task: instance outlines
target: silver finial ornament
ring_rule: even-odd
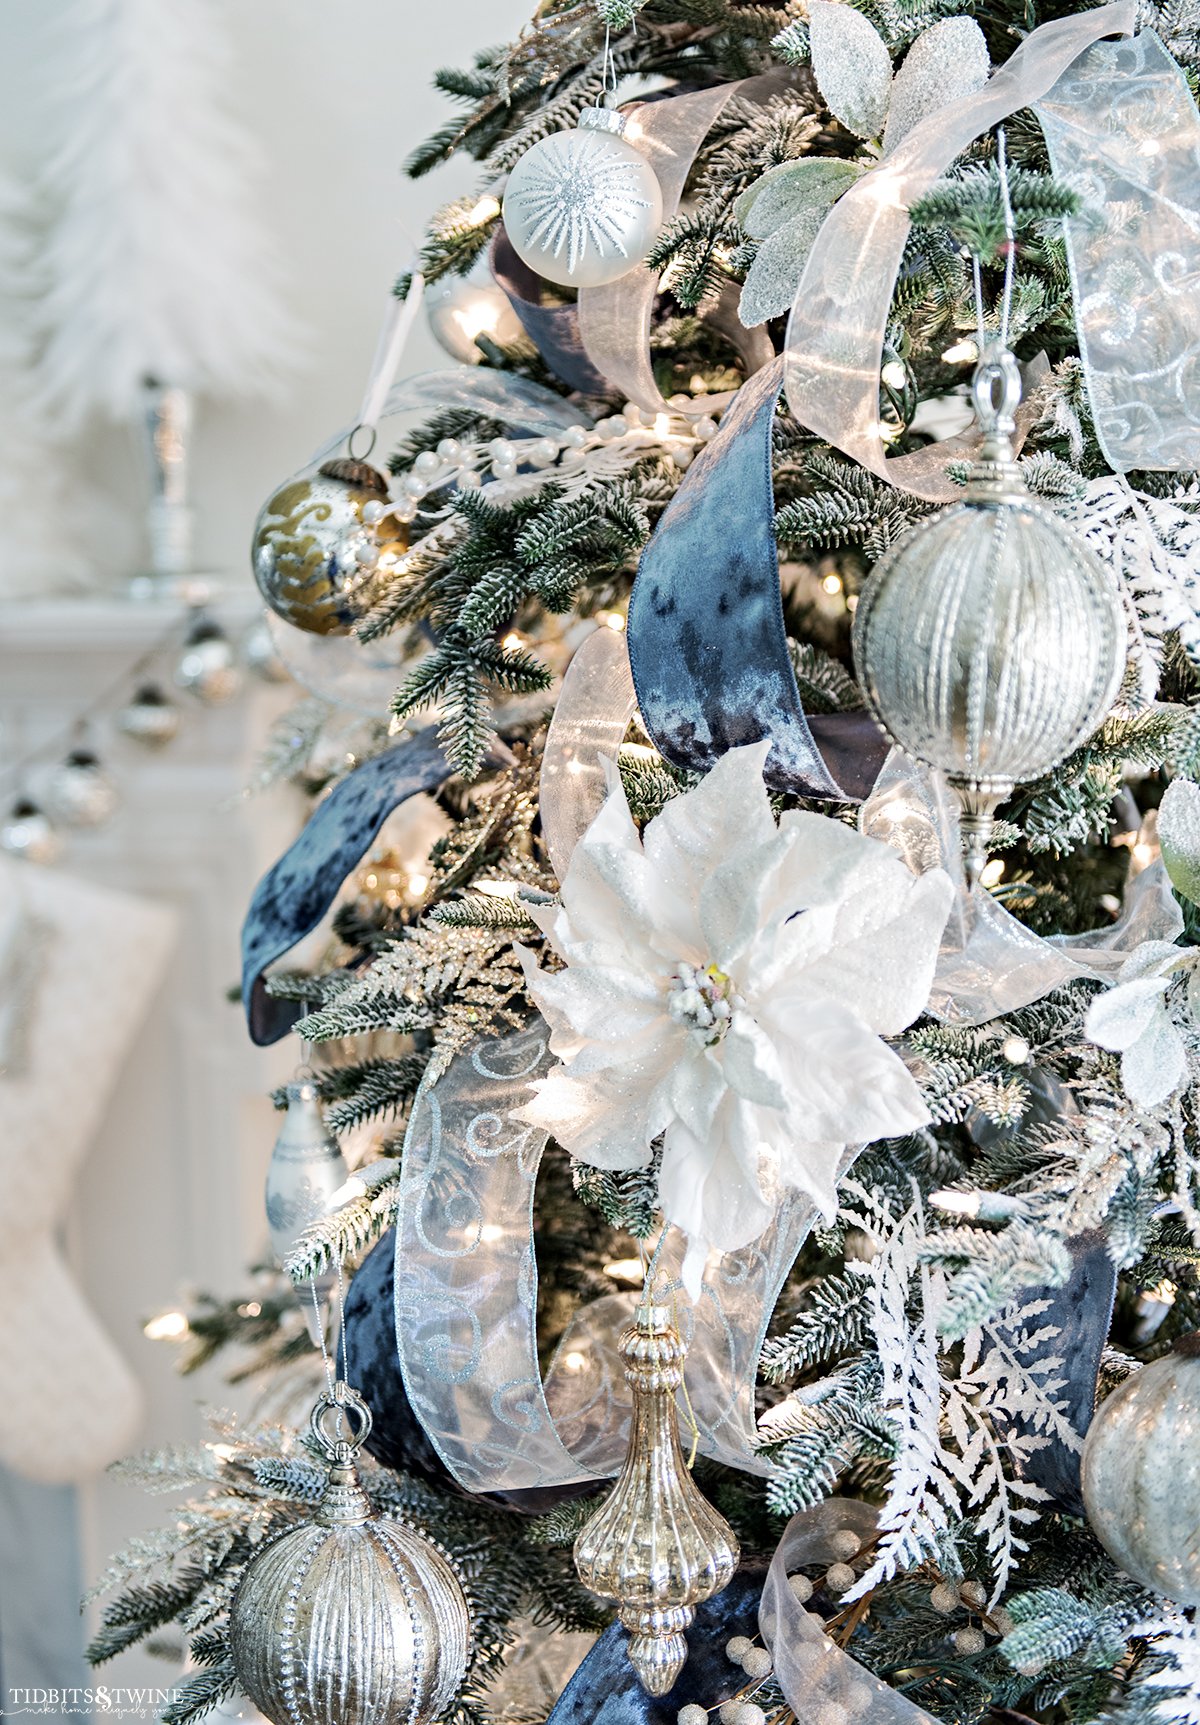
[[[973,384],[975,410],[984,437],[966,483],[964,499],[912,527],[879,561],[860,597],[852,634],[855,664],[869,709],[886,733],[910,755],[944,773],[960,802],[966,878],[974,886],[984,866],[996,808],[1017,786],[1049,772],[1099,726],[1118,692],[1124,668],[1126,627],[1116,587],[1080,539],[1048,508],[1030,496],[1013,453],[1014,411],[1020,396],[1020,375],[1013,355],[999,348],[982,356]]]
[[[736,1535],[696,1486],[681,1454],[675,1398],[686,1350],[668,1307],[649,1298],[637,1307],[632,1325],[621,1334],[619,1349],[634,1399],[627,1456],[621,1474],[605,1502],[576,1538],[573,1560],[581,1582],[594,1593],[617,1601],[619,1619],[629,1633],[629,1657],[646,1692],[657,1697],[669,1692],[687,1660],[686,1630],[694,1618],[695,1606],[724,1589],[734,1574],[740,1557]]]
[[[308,1225],[328,1213],[331,1199],[348,1177],[347,1166],[338,1144],[326,1127],[315,1081],[303,1076],[287,1086],[288,1105],[268,1164],[265,1197],[272,1249],[281,1266]]]

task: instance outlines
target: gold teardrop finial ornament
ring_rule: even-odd
[[[460,1690],[472,1647],[470,1616],[462,1586],[447,1557],[426,1538],[401,1522],[375,1513],[359,1478],[354,1458],[370,1432],[370,1413],[358,1393],[341,1381],[318,1400],[310,1426],[329,1463],[329,1481],[310,1519],[274,1538],[248,1563],[229,1612],[231,1652],[240,1688],[274,1725],[425,1725],[443,1714]]]
[[[646,1692],[657,1697],[670,1691],[688,1658],[686,1632],[700,1603],[721,1591],[731,1580],[741,1555],[735,1534],[694,1483],[681,1451],[675,1395],[680,1385],[686,1349],[668,1306],[649,1299],[640,1304],[618,1343],[626,1380],[632,1388],[633,1406],[628,1448],[622,1472],[600,1509],[578,1535],[574,1549],[575,1566],[582,1584],[596,1594],[617,1601],[619,1619],[629,1633],[629,1657]]]

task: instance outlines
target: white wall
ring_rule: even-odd
[[[408,259],[405,231],[416,236],[436,206],[473,188],[480,169],[466,157],[415,183],[402,176],[401,165],[411,147],[455,111],[430,85],[438,65],[468,65],[476,49],[512,39],[534,11],[534,0],[242,0],[219,0],[231,22],[239,63],[231,103],[254,131],[268,160],[262,220],[285,262],[291,304],[310,334],[286,400],[273,408],[202,405],[195,446],[195,501],[198,512],[198,562],[202,568],[246,574],[249,531],[260,504],[326,437],[351,418],[358,406],[389,289]],[[47,146],[46,93],[54,73],[50,53],[61,0],[4,0],[0,7],[0,170],[27,171]],[[122,527],[96,550],[97,566],[118,585],[141,555],[140,474],[133,438],[120,428],[99,428],[79,452],[80,467],[127,505]],[[449,362],[422,325],[405,365],[410,371]]]

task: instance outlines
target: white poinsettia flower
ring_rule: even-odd
[[[615,773],[609,798],[573,853],[558,905],[532,912],[566,968],[551,974],[523,953],[530,993],[551,1026],[550,1048],[560,1061],[521,1116],[552,1133],[581,1162],[615,1170],[647,1165],[656,1138],[664,1139],[659,1194],[664,1214],[690,1237],[685,1281],[696,1292],[708,1250],[741,1248],[768,1226],[781,1188],[801,1189],[832,1219],[838,1163],[847,1145],[902,1134],[929,1122],[928,1110],[903,1060],[880,1038],[902,1032],[925,1007],[954,888],[941,869],[915,878],[892,848],[824,815],[789,811],[776,825],[762,775],[769,743],[730,750],[695,789],[669,802],[640,838]]]
[[[1150,1110],[1163,1102],[1183,1084],[1188,1074],[1187,1050],[1180,1031],[1172,1017],[1168,995],[1174,981],[1184,972],[1190,972],[1188,993],[1193,1014],[1200,1008],[1200,971],[1197,967],[1200,949],[1182,948],[1167,941],[1154,940],[1141,943],[1123,964],[1112,987],[1092,1000],[1085,1022],[1086,1036],[1099,1046],[1121,1054],[1121,1081],[1127,1096],[1137,1109]]]

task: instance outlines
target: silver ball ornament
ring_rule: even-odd
[[[229,1623],[230,1648],[239,1684],[257,1708],[280,1725],[428,1725],[448,1708],[461,1686],[471,1651],[470,1616],[461,1584],[449,1562],[429,1541],[402,1523],[375,1514],[359,1480],[353,1460],[371,1430],[370,1412],[356,1392],[341,1382],[319,1399],[310,1428],[330,1461],[329,1481],[312,1517],[271,1541],[249,1562],[232,1601]],[[338,1434],[352,1421],[357,1428],[351,1440],[326,1430],[330,1413],[339,1415]]]
[[[1185,1605],[1200,1605],[1200,1335],[1194,1333],[1177,1341],[1175,1351],[1133,1373],[1099,1405],[1088,1431],[1082,1456],[1082,1494],[1092,1530],[1116,1563],[1137,1581]]]
[[[157,684],[146,684],[139,688],[117,715],[117,724],[122,733],[148,748],[157,749],[165,746],[177,735],[180,723],[179,709]]]
[[[657,237],[662,219],[662,192],[651,165],[624,137],[625,123],[621,115],[611,109],[589,108],[582,111],[577,128],[540,139],[521,157],[511,172],[503,202],[504,225],[513,247],[527,265],[547,280],[576,287],[597,287],[619,279],[643,261]]]
[[[960,800],[967,878],[973,885],[982,871],[996,808],[1017,785],[1046,774],[1096,729],[1116,696],[1124,669],[1126,630],[1121,602],[1114,585],[1083,543],[1051,511],[1028,494],[1012,450],[1013,410],[1020,395],[1019,372],[1007,353],[980,363],[973,389],[983,436],[980,458],[973,464],[962,501],[918,523],[898,540],[877,565],[859,599],[853,630],[854,659],[868,706],[880,726],[909,754],[944,773]]]
[[[50,815],[61,824],[72,827],[89,828],[103,825],[115,811],[119,800],[116,785],[95,754],[86,748],[75,748],[53,770],[46,781],[45,798]]]
[[[241,687],[242,678],[233,647],[223,629],[205,615],[199,615],[190,628],[175,670],[175,682],[206,705],[221,705],[233,698]]]
[[[40,807],[30,799],[22,797],[16,801],[0,827],[0,850],[16,858],[37,863],[47,864],[55,860],[61,848],[61,839],[54,825]]]
[[[252,542],[252,569],[265,603],[284,621],[304,631],[319,634],[349,634],[368,608],[374,583],[374,564],[359,557],[368,549],[381,553],[395,536],[363,516],[367,504],[388,502],[387,479],[366,461],[336,457],[289,480],[269,498],[258,515]]]

